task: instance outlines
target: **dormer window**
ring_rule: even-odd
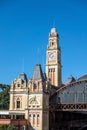
[[[24,80],[22,80],[21,83],[24,84]]]
[[[20,84],[18,84],[18,87],[20,87]]]
[[[37,87],[36,83],[33,83],[33,88],[36,89]]]

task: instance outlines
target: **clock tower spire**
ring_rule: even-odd
[[[49,34],[49,42],[47,47],[46,56],[46,74],[47,76],[50,80],[52,85],[56,86],[57,88],[59,86],[60,87],[62,82],[61,79],[61,50],[59,44],[59,36],[57,32],[56,28],[52,28]]]

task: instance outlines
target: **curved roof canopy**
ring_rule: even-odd
[[[78,81],[80,81],[87,80],[87,74],[85,75],[84,75],[79,78],[78,77]]]

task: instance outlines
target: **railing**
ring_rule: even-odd
[[[66,103],[68,104],[50,104],[50,110],[64,111],[79,111],[81,110],[84,111],[82,110],[87,111],[87,104],[83,103],[70,104]]]

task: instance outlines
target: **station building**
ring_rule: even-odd
[[[40,64],[36,64],[34,71],[31,78],[29,80],[24,72],[20,74],[17,78],[13,80],[11,85],[9,94],[10,98],[9,110],[7,111],[0,111],[0,115],[5,115],[9,116],[8,124],[12,122],[14,124],[21,130],[24,128],[24,129],[29,130],[75,130],[80,128],[86,125],[87,121],[86,119],[87,103],[87,75],[82,76],[78,79],[76,79],[72,76],[69,77],[63,85],[62,80],[62,73],[61,52],[61,48],[59,42],[59,36],[57,31],[56,28],[52,28],[49,34],[48,41],[48,43],[46,53],[46,71],[45,73],[43,72]],[[3,120],[0,119],[0,123],[3,123]],[[76,117],[74,116],[77,115]]]

